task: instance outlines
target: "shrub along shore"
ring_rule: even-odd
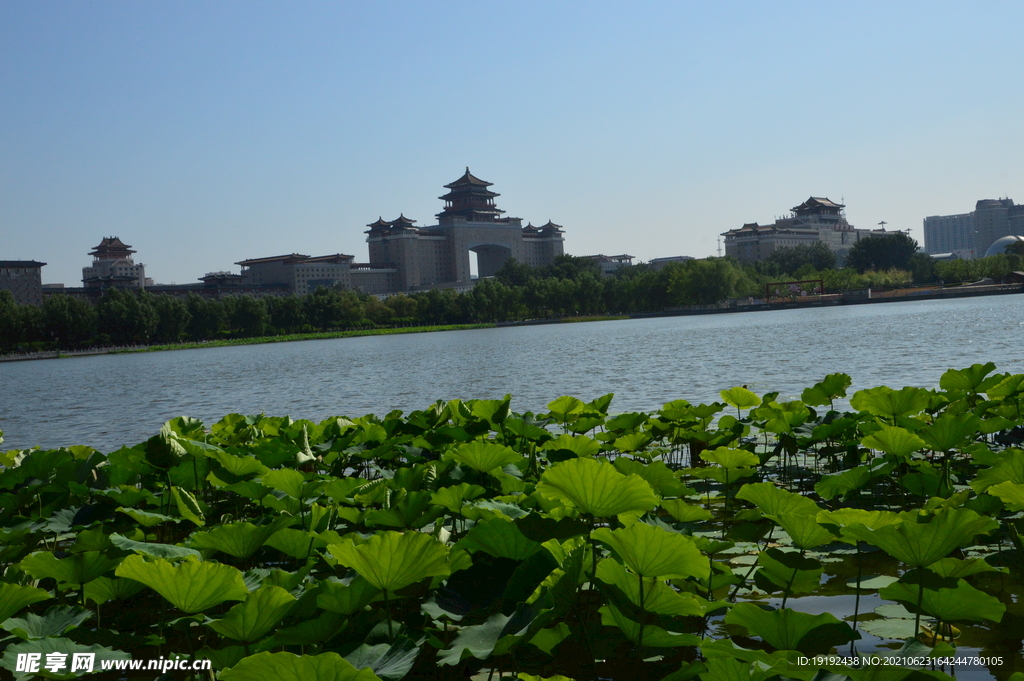
[[[188,417],[173,418],[146,442],[107,453],[80,446],[0,454],[0,591],[1,665],[16,675],[18,654],[49,661],[89,652],[102,661],[169,658],[208,659],[222,681],[271,678],[454,681],[482,673],[491,678],[648,681],[849,678],[903,678],[1006,677],[1020,667],[1024,616],[1024,415],[1024,374],[999,374],[991,363],[943,373],[939,389],[875,387],[849,395],[850,411],[835,410],[852,383],[846,374],[830,374],[788,403],[738,387],[721,391],[721,402],[696,405],[678,399],[653,412],[612,414],[612,394],[589,401],[560,396],[539,413],[515,413],[510,399],[437,402],[418,412],[311,420],[232,414],[209,426]]]

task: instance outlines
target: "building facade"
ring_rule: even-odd
[[[418,228],[416,222],[402,215],[391,221],[377,220],[366,227],[370,267],[391,268],[397,272],[397,291],[414,291],[471,284],[471,253],[476,254],[479,278],[493,276],[509,258],[534,266],[548,265],[564,252],[563,227],[550,221],[538,228],[530,224],[524,227],[520,218],[505,217],[493,200],[500,195],[488,189],[492,184],[473,176],[468,167],[462,177],[444,187],[450,191],[438,198],[445,202],[444,210],[436,215],[437,224]],[[360,288],[358,279],[352,283]]]
[[[803,203],[791,209],[791,213],[788,217],[777,219],[773,224],[763,225],[748,223],[739,228],[723,233],[726,255],[744,262],[751,262],[769,257],[775,250],[820,242],[836,253],[838,265],[842,266],[849,251],[860,238],[888,234],[885,230],[857,229],[848,222],[843,211],[846,205],[836,203],[825,197],[811,197]]]
[[[1005,236],[1024,235],[1024,205],[1018,205],[1008,198],[978,200],[974,212],[957,215],[931,216],[924,218],[925,250],[928,254],[953,253],[962,258],[982,257],[995,241]]]
[[[41,279],[41,268],[47,264],[35,261],[0,261],[0,290],[6,290],[11,292],[16,303],[20,305],[41,305],[43,301],[43,289]]]
[[[137,253],[117,237],[106,237],[89,253],[94,258],[91,266],[83,268],[83,287],[101,289],[112,288],[143,288],[154,283],[145,277],[145,265],[134,263],[132,254]]]

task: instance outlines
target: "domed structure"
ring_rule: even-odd
[[[1006,248],[1013,243],[1024,242],[1024,236],[1016,235],[1008,235],[998,239],[992,243],[986,251],[983,257],[988,257],[1004,253]]]

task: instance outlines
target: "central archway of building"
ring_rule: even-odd
[[[478,278],[492,277],[512,255],[512,251],[509,246],[500,244],[481,244],[470,246],[469,250],[476,255],[476,274]],[[471,270],[473,259],[471,255]]]

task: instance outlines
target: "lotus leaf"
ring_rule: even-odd
[[[513,617],[499,613],[495,613],[483,624],[462,628],[450,647],[437,653],[438,665],[453,666],[459,664],[468,654],[478,659],[486,659],[494,653],[504,637],[510,636],[514,638],[523,634],[528,624],[516,627],[513,623],[514,630],[509,630],[509,626],[513,621]]]
[[[783,528],[793,541],[793,545],[804,550],[810,549],[833,542],[836,538],[830,531],[818,523],[816,519],[818,509],[816,505],[813,513],[792,512],[782,513],[774,517],[777,523]]]
[[[946,510],[929,517],[903,515],[905,521],[898,525],[891,524],[873,528],[862,525],[849,525],[846,529],[846,534],[853,538],[876,546],[912,567],[926,567],[946,556],[954,550],[971,542],[976,535],[989,533],[999,526],[998,520],[980,516],[967,508]]]
[[[920,429],[917,433],[930,449],[937,451],[947,451],[960,448],[976,435],[981,426],[981,420],[973,414],[956,414],[946,413],[939,417],[930,425]]]
[[[194,549],[174,545],[135,541],[115,533],[110,535],[111,542],[118,548],[125,551],[132,551],[159,558],[183,558],[191,556],[197,559],[202,560],[202,554]]]
[[[783,514],[806,514],[817,513],[819,509],[816,503],[807,497],[784,490],[769,481],[759,483],[748,483],[742,486],[736,494],[736,498],[748,501],[757,506],[765,516],[774,517]]]
[[[357,545],[351,542],[329,545],[328,550],[342,564],[353,569],[379,590],[394,591],[429,577],[449,575],[448,548],[429,535],[413,531],[403,533],[387,531],[376,534],[364,543]]]
[[[766,610],[752,603],[738,603],[726,614],[725,623],[743,626],[752,635],[761,637],[764,641],[778,650],[797,650],[807,655],[826,652],[833,647],[861,638],[853,629],[830,614],[811,615],[790,609]]]
[[[51,598],[50,592],[36,587],[0,582],[0,622],[6,620],[28,605]]]
[[[450,511],[457,513],[465,502],[479,497],[485,493],[485,488],[467,483],[462,483],[458,485],[442,488],[432,495],[431,499],[431,503],[442,506]]]
[[[1007,607],[996,598],[972,587],[964,579],[944,578],[928,570],[917,569],[906,573],[899,581],[884,588],[878,593],[882,598],[898,601],[912,612],[918,612],[917,605],[920,597],[920,612],[935,617],[944,622],[982,621],[987,620],[999,623]]]
[[[667,497],[674,496],[681,496],[694,493],[679,480],[675,472],[662,461],[657,460],[645,463],[624,457],[617,457],[613,464],[618,471],[625,475],[636,474],[648,482],[658,495]]]
[[[648,624],[643,627],[643,647],[670,647],[697,646],[701,644],[702,639],[694,634],[670,632],[660,627]],[[617,626],[630,641],[636,643],[640,640],[641,625],[625,616],[621,611],[612,604],[608,604],[599,608],[602,624],[608,626]]]
[[[581,435],[577,436],[563,434],[543,444],[546,451],[566,451],[571,452],[578,457],[591,457],[597,455],[601,449],[600,443],[589,437]]]
[[[593,538],[608,545],[631,570],[644,577],[684,578],[704,576],[708,570],[707,560],[700,552],[692,540],[683,535],[671,532],[643,523],[636,523],[628,527],[616,530],[599,528],[590,533]]]
[[[786,594],[811,593],[819,587],[822,570],[821,562],[792,551],[784,551],[774,547],[761,552],[757,557],[757,563],[760,569],[755,574],[755,580],[758,586],[768,592],[784,591]]]
[[[512,522],[499,518],[479,522],[469,531],[467,535],[456,544],[456,548],[461,548],[471,552],[481,551],[498,558],[506,558],[519,561],[525,559],[537,551],[541,549],[541,544],[527,538]]]
[[[823,499],[830,500],[838,496],[846,497],[850,492],[862,489],[874,479],[888,474],[892,467],[891,463],[882,461],[876,464],[859,466],[836,473],[823,475],[815,485],[815,490]]]
[[[738,410],[751,408],[760,405],[762,401],[758,396],[749,390],[743,387],[734,387],[727,390],[721,390],[720,395],[724,402]]]
[[[98,605],[114,600],[123,600],[131,597],[143,589],[145,585],[130,579],[100,577],[91,581],[84,586],[84,596],[87,601],[91,600]]]
[[[329,542],[315,533],[297,529],[285,528],[276,532],[267,539],[264,545],[274,548],[298,560],[304,560],[313,554],[314,550],[324,548]]]
[[[630,433],[614,439],[613,447],[620,452],[627,453],[643,450],[652,441],[652,436],[648,433]]]
[[[829,525],[838,526],[840,533],[840,538],[844,541],[855,543],[857,539],[847,536],[845,528],[851,525],[861,525],[874,529],[887,525],[897,525],[903,522],[903,518],[891,511],[870,511],[865,509],[849,508],[841,508],[833,511],[822,511],[818,513],[817,520],[823,525]]]
[[[505,446],[487,442],[474,441],[461,446],[452,453],[452,457],[458,462],[481,472],[487,472],[519,461],[523,458],[515,451]]]
[[[927,569],[945,578],[964,578],[975,574],[987,572],[1005,572],[1007,568],[994,568],[982,558],[971,558],[966,560],[950,557],[946,557],[929,566]]]
[[[357,670],[341,656],[333,652],[301,656],[286,652],[273,653],[262,652],[244,658],[233,667],[220,673],[219,678],[225,681],[289,681],[381,681],[370,669]]]
[[[245,601],[234,606],[222,618],[206,622],[207,625],[222,635],[243,642],[252,642],[260,639],[267,634],[290,612],[297,602],[295,598],[285,590],[276,586],[264,586],[248,594]]]
[[[851,377],[844,373],[834,373],[826,376],[822,381],[803,391],[801,397],[802,401],[806,404],[816,406],[828,404],[831,408],[835,399],[846,397],[846,391],[852,383]]]
[[[303,497],[303,488],[306,483],[305,478],[302,473],[293,469],[284,468],[269,471],[262,474],[259,479],[261,484],[272,489],[279,490],[292,497],[298,499]]]
[[[612,559],[603,559],[598,563],[597,574],[598,579],[621,590],[632,603],[649,613],[674,616],[703,616],[705,612],[704,604],[692,593],[678,592],[659,579],[645,578],[643,604],[640,600],[638,577],[626,570],[624,566]]]
[[[986,393],[989,399],[1011,398],[1024,393],[1024,374],[1014,374],[1006,377],[1002,380],[987,389]]]
[[[121,559],[111,558],[99,552],[87,552],[71,555],[62,559],[58,559],[50,552],[37,552],[28,556],[21,561],[21,568],[36,579],[53,578],[60,582],[79,586],[99,577],[117,566]]]
[[[428,491],[412,491],[391,501],[390,507],[383,509],[376,509],[368,512],[363,521],[369,526],[377,526],[390,527],[398,529],[411,528],[418,528],[428,524],[443,514],[443,510],[431,504],[432,493]]]
[[[290,516],[279,516],[270,524],[258,526],[248,522],[219,525],[210,531],[196,532],[191,535],[189,539],[190,547],[198,549],[206,549],[223,552],[236,557],[244,559],[249,557],[257,551],[271,536],[295,520]]]
[[[703,460],[716,464],[728,470],[732,470],[756,466],[760,463],[760,459],[754,454],[746,450],[723,447],[719,447],[714,450],[701,452],[699,456]]]
[[[586,406],[583,402],[576,398],[568,396],[561,396],[547,405],[551,418],[560,423],[566,423],[574,420],[578,415],[584,411]]]
[[[358,575],[349,580],[339,582],[332,579],[320,582],[320,591],[317,597],[316,602],[318,607],[333,613],[349,616],[359,611],[380,596],[381,590],[375,587],[362,577]]]
[[[883,425],[880,430],[864,438],[861,443],[866,447],[882,451],[900,459],[904,459],[914,452],[925,448],[925,443],[922,439],[902,427]]]
[[[985,392],[985,377],[997,368],[993,362],[982,364],[975,364],[965,369],[949,369],[940,378],[940,388],[947,391],[959,391],[975,393],[980,392]]]
[[[218,449],[211,452],[207,455],[218,461],[228,473],[236,478],[246,478],[266,473],[269,469],[253,456],[241,456]]]
[[[180,522],[180,519],[169,516],[163,514],[143,511],[136,509],[119,507],[116,510],[129,516],[135,520],[143,527],[148,528],[167,522]]]
[[[883,417],[893,421],[898,417],[916,415],[929,406],[930,399],[929,391],[914,387],[906,387],[897,391],[885,386],[858,391],[853,396],[850,401],[852,407],[860,411],[865,411],[875,416]]]
[[[62,636],[67,630],[79,626],[94,614],[89,610],[72,606],[60,605],[50,607],[43,616],[29,613],[23,618],[10,618],[0,624],[2,628],[23,639],[30,640],[39,639],[52,636]]]
[[[420,648],[411,640],[404,636],[398,636],[393,644],[362,645],[347,655],[345,659],[357,669],[369,668],[383,681],[399,681],[412,669]]]
[[[1006,481],[1024,485],[1024,451],[1017,449],[1009,449],[993,457],[993,464],[990,468],[980,471],[970,485],[973,490],[979,494],[985,491],[992,486]]]
[[[205,515],[194,496],[186,490],[172,486],[171,491],[180,515],[185,519],[189,520],[200,527],[205,525]]]
[[[548,468],[542,476],[537,488],[538,493],[547,498],[559,500],[595,517],[608,517],[631,512],[643,512],[653,509],[659,502],[649,483],[636,475],[623,476],[612,465],[592,459],[571,459]]]
[[[692,505],[687,503],[680,499],[664,499],[660,505],[677,521],[683,523],[691,523],[709,519],[713,516],[709,511],[702,507]]]
[[[160,558],[148,563],[141,555],[131,555],[124,559],[115,572],[118,577],[125,577],[142,583],[156,591],[180,610],[187,613],[198,613],[225,601],[234,600],[245,600],[249,594],[240,571],[230,566],[211,562],[202,562],[189,558],[175,565]]]
[[[1009,481],[1006,481],[993,485],[987,489],[987,493],[999,498],[1013,511],[1020,511],[1024,510],[1024,485]]]

